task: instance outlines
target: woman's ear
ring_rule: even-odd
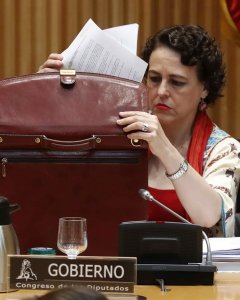
[[[208,90],[204,87],[203,91],[202,91],[200,100],[199,105],[198,107],[199,111],[203,111],[206,110],[207,106],[207,102],[206,104],[205,99],[208,95]]]
[[[208,95],[208,91],[204,86],[204,88],[201,94],[201,99],[205,99]]]

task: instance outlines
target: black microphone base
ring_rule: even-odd
[[[213,265],[195,264],[188,264],[184,265],[176,264],[137,264],[137,285],[155,285],[159,284],[155,281],[160,279],[164,281],[164,284],[171,285],[214,285],[214,274],[217,270],[217,267]]]

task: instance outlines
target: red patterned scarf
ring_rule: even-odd
[[[207,115],[205,111],[203,112],[198,112],[195,122],[193,130],[192,136],[189,147],[187,157],[187,159],[191,166],[201,175],[202,175],[203,171],[203,158],[204,152],[206,148],[207,142],[213,129],[213,124],[209,117]]]

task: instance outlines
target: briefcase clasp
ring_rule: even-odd
[[[63,84],[65,86],[70,86],[74,84],[75,84],[76,78],[76,70],[67,70],[64,69],[60,70],[60,80],[61,84]]]

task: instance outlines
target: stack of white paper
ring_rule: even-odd
[[[138,30],[138,24],[133,24],[102,30],[90,19],[85,25],[69,47],[62,53],[64,57],[63,61],[64,65],[64,69],[74,69],[80,72],[86,72],[110,75],[141,82],[147,67],[147,63],[137,56],[136,55]]]
[[[213,261],[221,261],[225,262],[234,261],[240,261],[240,237],[232,237],[228,238],[211,238],[209,239],[211,248]],[[207,252],[205,241],[203,241],[203,254],[206,255],[206,250]]]

